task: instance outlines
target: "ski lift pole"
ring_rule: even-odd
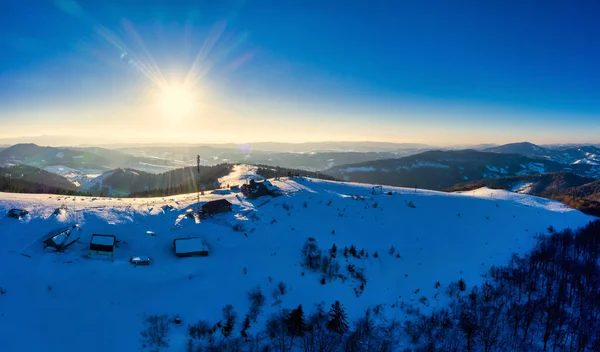
[[[200,182],[200,155],[197,155],[197,199],[197,214],[200,215],[200,187],[201,189]]]

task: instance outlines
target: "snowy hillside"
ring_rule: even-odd
[[[384,304],[387,316],[403,319],[402,303],[415,305],[424,310],[445,304],[444,296],[436,294],[451,282],[463,278],[470,285],[477,283],[491,265],[505,263],[513,252],[525,252],[534,243],[534,235],[552,226],[557,230],[584,225],[592,218],[553,201],[515,193],[483,189],[462,193],[446,193],[389,187],[381,194],[372,194],[372,186],[305,179],[271,180],[284,193],[277,198],[263,197],[250,201],[239,193],[222,192],[203,195],[200,202],[224,198],[232,203],[233,211],[196,222],[193,218],[183,216],[188,208],[196,206],[196,194],[146,199],[122,199],[0,193],[0,213],[5,214],[10,208],[21,207],[31,212],[25,218],[1,218],[0,285],[6,292],[0,298],[0,342],[2,351],[138,351],[144,314],[180,315],[184,324],[171,326],[169,351],[184,351],[187,343],[187,325],[202,319],[215,323],[221,319],[221,308],[230,303],[239,314],[234,332],[239,333],[241,322],[250,305],[246,293],[259,285],[267,298],[266,305],[250,332],[259,330],[269,314],[282,308],[294,308],[301,303],[309,313],[321,300],[328,306],[336,300],[342,302],[351,318],[360,315],[369,306]],[[324,254],[335,244],[338,250],[336,257],[347,280],[333,279],[321,283],[322,275],[302,266],[301,250],[308,237],[314,237]],[[80,240],[61,253],[43,249],[42,241],[51,231],[75,223],[81,224]],[[172,252],[173,238],[201,235],[212,250],[208,257],[178,258]],[[114,262],[87,258],[90,238],[94,233],[115,235],[119,241]],[[251,169],[238,167],[221,182],[232,184],[255,176]],[[366,285],[363,290],[347,268],[349,264],[364,270]],[[128,262],[134,256],[151,256],[153,265],[134,267]],[[347,263],[342,250],[353,246],[366,252],[360,259],[350,256]],[[288,292],[276,300],[272,295],[279,282],[285,283]],[[61,204],[67,207],[66,213],[52,214]]]

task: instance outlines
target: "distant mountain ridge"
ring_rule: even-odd
[[[498,178],[512,176],[539,174],[562,171],[570,171],[581,176],[588,177],[599,174],[600,169],[588,164],[579,164],[567,165],[552,161],[529,157],[518,154],[509,154],[477,151],[473,150],[443,151],[439,150],[426,152],[398,159],[381,160],[335,167],[324,172],[341,180],[368,183],[384,184],[396,186],[414,187],[440,190],[466,181],[493,178]]]
[[[511,154],[520,154],[529,157],[553,161],[565,164],[579,164],[600,165],[600,148],[592,145],[586,146],[569,146],[553,148],[542,147],[528,142],[523,142],[519,143],[513,143],[500,146],[483,149],[483,151],[496,153]]]
[[[141,170],[154,169],[161,169],[165,170],[185,166],[180,163],[163,160],[158,160],[151,158],[138,157],[118,151],[96,147],[82,148],[40,146],[35,144],[27,143],[29,144],[17,144],[4,149],[0,150],[0,165],[8,165],[21,164],[28,165],[40,168],[45,168],[55,166],[62,166],[85,173],[83,170],[92,170],[96,173],[122,167],[134,167]]]

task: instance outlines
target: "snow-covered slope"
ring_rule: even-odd
[[[270,312],[303,304],[307,312],[313,311],[314,303],[341,300],[351,318],[359,315],[369,306],[385,303],[387,316],[403,319],[405,314],[399,307],[401,302],[412,303],[424,309],[444,304],[444,295],[435,295],[449,283],[463,277],[469,285],[479,282],[481,275],[493,264],[506,262],[513,252],[524,252],[534,243],[534,234],[545,231],[551,224],[556,230],[583,225],[593,218],[553,201],[515,193],[486,189],[454,194],[386,187],[383,194],[372,194],[372,186],[303,179],[273,181],[284,193],[281,197],[247,200],[240,193],[206,194],[201,201],[226,197],[233,205],[233,211],[197,223],[191,218],[182,217],[187,208],[195,206],[196,194],[150,199],[113,199],[0,193],[0,213],[5,214],[11,207],[24,207],[31,214],[20,220],[5,218],[0,220],[0,284],[7,292],[0,296],[0,346],[2,351],[133,351],[139,349],[143,314],[180,314],[184,325],[170,328],[171,351],[185,350],[187,324],[203,319],[215,323],[221,319],[221,307],[231,303],[238,312],[238,325],[249,308],[246,292],[260,285],[268,300],[264,311],[250,331],[258,329]],[[362,295],[354,294],[358,283],[351,278],[344,282],[336,280],[321,284],[321,276],[301,266],[301,249],[308,237],[314,237],[325,254],[336,243],[342,274],[349,276],[346,268],[349,263],[365,270],[367,284]],[[40,241],[49,231],[76,222],[81,225],[81,239],[63,253],[45,252]],[[172,251],[173,238],[201,235],[211,247],[210,257],[176,258]],[[86,258],[93,233],[115,234],[120,242],[113,262]],[[341,252],[352,245],[369,252],[368,258],[346,260]],[[155,261],[149,267],[133,267],[128,261],[132,255],[150,256]],[[278,306],[270,295],[281,280],[290,290]],[[68,208],[67,217],[56,218],[51,213],[64,203]],[[237,169],[229,180],[244,179],[243,170]],[[400,257],[388,254],[393,245]],[[426,304],[419,303],[422,296],[428,300]],[[443,287],[434,288],[438,280]]]

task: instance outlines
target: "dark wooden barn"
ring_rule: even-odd
[[[248,184],[241,185],[241,191],[246,197],[251,198],[256,198],[270,194],[270,191],[265,182],[257,182],[254,180],[250,180]]]
[[[232,210],[232,205],[230,202],[225,199],[220,199],[216,200],[210,201],[202,205],[202,213],[206,215],[211,215],[219,213],[227,212]]]

